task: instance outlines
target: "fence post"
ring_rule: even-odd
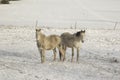
[[[38,20],[36,20],[35,28],[36,27],[37,27],[38,24]]]
[[[77,27],[77,22],[75,22],[75,30]]]
[[[117,26],[118,22],[115,22],[114,29],[115,30]]]

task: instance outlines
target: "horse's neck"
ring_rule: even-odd
[[[37,36],[41,37],[39,39],[40,43],[44,43],[44,39],[47,37],[43,34],[41,33]]]
[[[80,36],[76,36],[76,33],[73,34],[75,40],[80,41],[82,40],[82,37]]]
[[[40,34],[41,38],[44,38],[42,39],[46,38],[45,34],[41,33]]]

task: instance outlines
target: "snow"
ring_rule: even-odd
[[[36,45],[35,36],[35,31],[33,27],[17,26],[1,26],[0,29],[0,56],[0,80],[27,80],[102,80],[119,80],[120,78],[119,73],[120,75],[120,67],[119,69],[120,63],[120,53],[119,55],[120,49],[119,50],[120,44],[120,31],[118,30],[87,30],[86,34],[85,43],[82,44],[80,54],[80,59],[78,64],[76,61],[76,54],[74,60],[72,64],[70,60],[71,58],[71,49],[67,49],[67,58],[65,62],[61,62],[60,63],[58,53],[57,56],[57,60],[53,62],[53,55],[52,51],[46,51],[46,62],[43,64],[40,63],[40,56]],[[42,28],[42,32],[48,35],[57,33],[59,35],[64,32],[69,32],[73,33],[79,30],[69,29],[50,29]]]
[[[38,20],[40,26],[49,26],[66,27],[70,28],[68,27],[74,26],[75,22],[77,22],[77,26],[79,27],[86,28],[107,28],[113,28],[115,24],[115,22],[120,22],[120,5],[119,7],[120,1],[118,0],[73,0],[75,1],[71,0],[21,0],[19,1],[10,1],[10,4],[8,5],[0,5],[0,24],[7,25],[20,25],[22,26],[27,25],[32,26],[34,25],[36,20]],[[120,26],[120,23],[117,25]]]
[[[119,80],[120,78],[120,36],[120,17],[120,1],[118,0],[63,0],[22,0],[18,1],[10,1],[9,5],[0,4],[0,80]],[[35,35],[35,23],[38,19],[38,27],[42,28],[42,32],[47,35],[54,34],[60,35],[64,32],[68,32],[73,33],[78,31],[82,29],[86,29],[86,33],[85,42],[81,46],[80,53],[80,57],[79,64],[76,60],[76,53],[74,57],[74,62],[71,62],[71,49],[67,48],[66,61],[63,62],[59,61],[59,56],[57,53],[57,60],[53,62],[53,55],[52,51],[46,51],[46,62],[41,65],[40,59],[40,55],[37,48],[36,44]],[[113,30],[116,22],[118,22],[116,29],[117,30]],[[76,21],[76,30],[74,27]]]

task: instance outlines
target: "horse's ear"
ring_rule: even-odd
[[[41,31],[41,29],[38,30]]]
[[[37,29],[36,27],[36,31],[41,31],[41,29]]]
[[[85,30],[82,32],[87,32]]]
[[[80,33],[80,31],[76,33],[76,36],[80,36],[81,31]]]
[[[35,29],[36,31],[38,30],[36,29]]]
[[[85,30],[81,30],[81,32],[85,32]]]

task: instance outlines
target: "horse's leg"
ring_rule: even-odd
[[[72,47],[72,57],[71,62],[73,62],[74,54],[74,47]]]
[[[43,59],[42,58],[42,51],[39,47],[38,49],[40,54],[41,62],[41,64]]]
[[[64,44],[63,48],[64,52],[64,60],[66,60],[66,50],[67,48]]]
[[[59,56],[61,62],[61,51],[59,49]]]
[[[65,60],[66,48],[65,44],[64,46],[61,46],[60,48],[62,51],[59,50],[60,62],[63,57],[63,60]],[[63,54],[64,52],[64,56]],[[62,52],[62,53],[61,54],[61,52]]]
[[[42,64],[43,60],[43,56],[42,58],[43,54],[42,56],[43,52],[42,54],[42,49],[38,50],[40,51],[41,61]]]
[[[61,62],[62,56],[61,49],[63,49],[63,45],[62,47],[61,43],[58,47],[59,51],[59,56]]]
[[[79,62],[79,48],[77,48],[77,62]]]
[[[42,49],[42,63],[45,62],[46,58],[45,60],[46,57],[45,56],[45,49]]]
[[[56,59],[56,48],[53,49],[54,57],[54,62]]]
[[[61,61],[61,54],[63,58],[63,62],[64,60],[64,54],[65,52],[62,46],[58,46],[59,51],[60,53],[59,52],[60,58]]]

